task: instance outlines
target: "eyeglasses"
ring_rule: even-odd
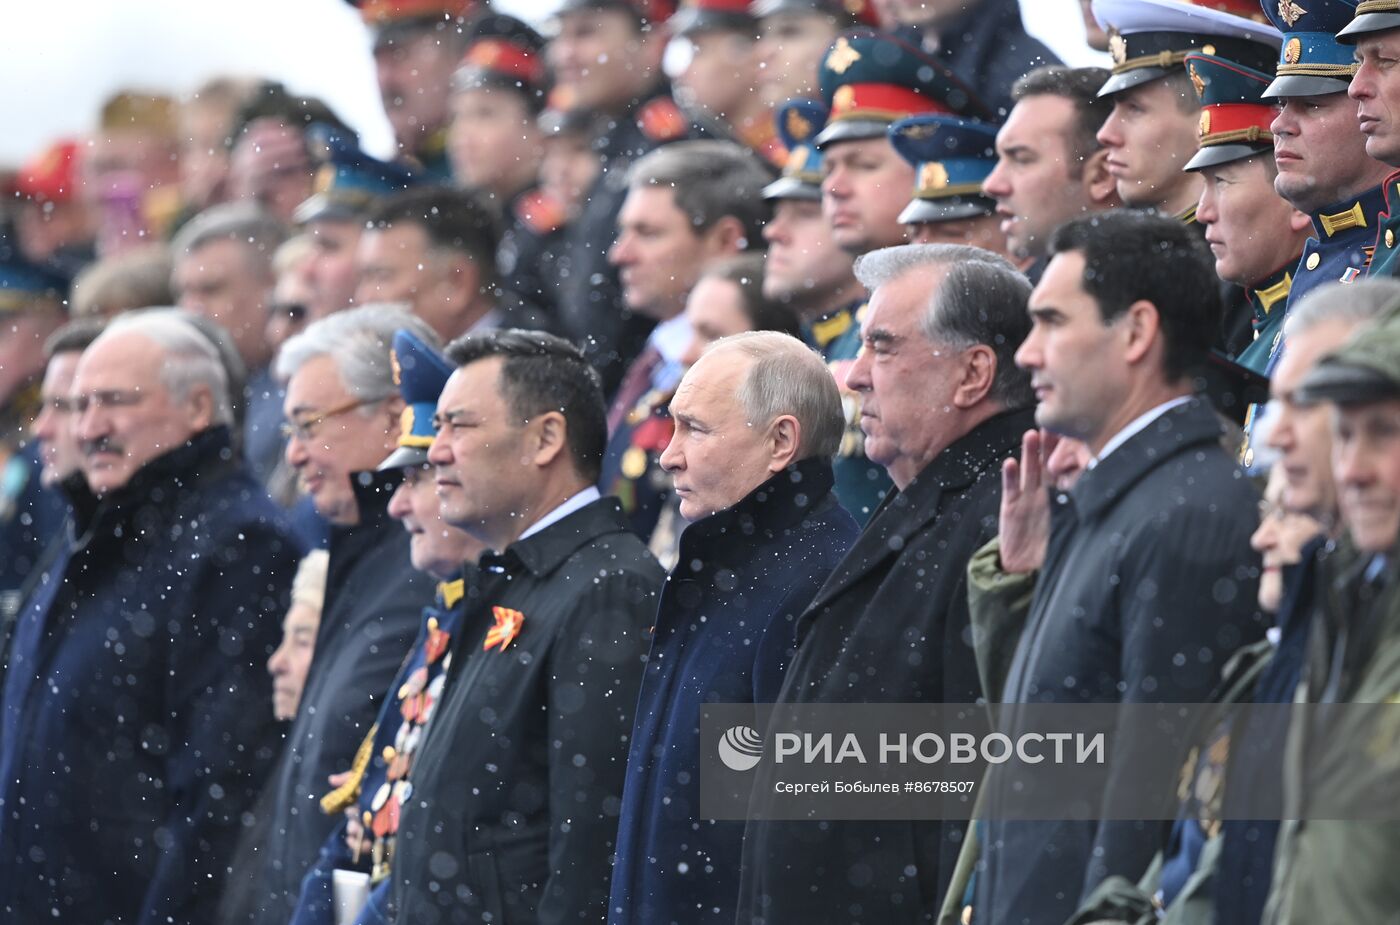
[[[282,424],[280,428],[283,437],[289,440],[294,436],[304,442],[313,440],[319,425],[331,418],[339,416],[364,406],[382,401],[382,397],[373,399],[358,399],[324,412],[314,417],[290,421]]]
[[[84,395],[76,396],[68,399],[58,398],[51,399],[51,406],[57,411],[67,411],[80,414],[85,413],[90,406],[105,410],[138,405],[147,398],[147,393],[136,390],[100,390]]]

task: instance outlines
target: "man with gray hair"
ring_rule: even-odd
[[[1001,460],[1012,454],[1033,422],[1029,377],[1013,364],[1014,351],[1030,329],[1025,307],[1032,287],[1004,257],[962,245],[918,244],[875,250],[856,262],[857,277],[873,293],[862,326],[863,349],[849,371],[845,386],[861,394],[866,455],[887,470],[894,486],[857,541],[796,622],[796,651],[775,702],[782,704],[881,702],[971,703],[978,697],[979,686],[969,624],[966,572],[970,556],[998,531]],[[965,825],[941,822],[764,822],[761,802],[745,833],[738,922],[769,923],[850,919],[895,923],[932,921],[952,873]],[[774,791],[773,768],[763,762],[756,773],[755,801]]]
[[[277,644],[277,616],[284,611],[299,552],[275,506],[231,449],[229,381],[217,349],[189,321],[169,311],[135,314],[115,321],[81,354],[70,393],[80,468],[61,483],[72,503],[73,529],[24,603],[16,624],[0,704],[0,861],[7,873],[0,888],[0,905],[12,921],[204,922],[212,919],[244,814],[250,812],[278,746],[275,730],[265,721],[272,694],[261,667]]]
[[[682,516],[691,523],[681,535],[678,563],[662,592],[631,739],[609,907],[611,925],[668,921],[734,922],[738,896],[738,866],[712,860],[738,857],[743,828],[736,822],[700,823],[700,711],[705,702],[772,702],[794,647],[794,623],[860,531],[834,496],[832,461],[842,435],[843,421],[838,388],[820,356],[794,337],[776,332],[747,332],[715,341],[686,373],[669,405],[676,429],[660,463],[674,478]]]
[[[265,334],[268,318],[268,307],[276,280],[272,265],[274,254],[288,236],[288,230],[275,216],[248,203],[232,203],[214,207],[195,217],[176,234],[171,247],[174,258],[172,285],[181,307],[222,326],[229,334],[246,369],[246,412],[243,437],[244,451],[257,478],[266,482],[276,466],[283,444],[279,433],[282,393],[269,368],[273,352]]]
[[[394,306],[367,305],[321,318],[282,345],[274,369],[285,382],[286,459],[330,529],[327,589],[312,662],[303,689],[301,708],[287,736],[287,748],[271,782],[260,921],[282,925],[289,920],[304,876],[338,819],[321,811],[329,777],[355,765],[356,750],[374,722],[383,696],[416,636],[422,607],[433,600],[433,582],[411,566],[409,538],[387,512],[402,470],[376,471],[376,466],[396,448],[405,406],[396,383],[391,348],[395,331],[409,330],[427,344],[437,345],[438,339],[424,321]]]

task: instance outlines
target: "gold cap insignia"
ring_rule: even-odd
[[[949,186],[949,175],[943,164],[936,162],[930,162],[922,165],[919,174],[919,192],[925,192],[943,189]]]
[[[1216,47],[1212,44],[1209,43],[1202,46],[1202,53],[1209,55],[1215,55],[1217,51]]]
[[[402,385],[402,369],[396,351],[391,349],[390,356],[392,376],[393,384],[397,387]]]
[[[785,128],[790,137],[796,140],[804,140],[811,136],[812,122],[804,116],[797,108],[789,109],[785,117]]]
[[[1307,10],[1292,0],[1279,0],[1278,7],[1278,11],[1280,16],[1290,28],[1303,16],[1307,14]]]
[[[1127,41],[1115,27],[1110,27],[1108,35],[1109,50],[1114,64],[1119,67],[1127,61]]]
[[[325,164],[318,169],[313,180],[313,193],[325,193],[333,187],[337,172],[336,167],[332,164]]]
[[[1189,78],[1198,96],[1203,97],[1206,86],[1204,79],[1199,74],[1196,66],[1193,62],[1189,69]]]
[[[1203,138],[1209,134],[1211,126],[1211,111],[1207,109],[1201,111],[1199,123],[1199,135]]]
[[[836,43],[828,55],[826,61],[826,66],[837,74],[844,74],[854,63],[862,58],[861,54],[851,46],[847,38],[843,35]]]
[[[1287,42],[1284,52],[1284,59],[1287,64],[1295,64],[1301,59],[1302,45],[1300,38],[1294,37]]]
[[[855,108],[855,90],[849,85],[843,85],[836,92],[833,97],[833,101],[832,110],[833,114],[843,114]]]

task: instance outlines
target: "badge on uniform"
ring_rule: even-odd
[[[493,647],[503,651],[519,633],[525,616],[519,611],[494,605],[492,612],[496,623],[488,632],[483,644],[483,651],[490,651]]]

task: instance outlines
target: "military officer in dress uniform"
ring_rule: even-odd
[[[1204,182],[1196,213],[1215,258],[1215,269],[1220,278],[1243,288],[1249,314],[1225,320],[1224,351],[1243,365],[1263,375],[1281,343],[1284,314],[1293,275],[1311,227],[1308,217],[1275,194],[1273,183],[1278,173],[1273,157],[1273,136],[1269,127],[1276,114],[1260,95],[1272,80],[1272,75],[1217,56],[1192,53],[1184,61],[1202,104],[1199,126],[1200,150],[1184,168],[1200,175]]]
[[[984,194],[981,187],[996,164],[995,142],[998,126],[980,121],[940,115],[913,116],[890,125],[889,137],[896,151],[916,169],[914,197],[898,218],[913,243],[941,243],[968,244],[1008,256],[1006,237],[1000,230],[995,201]]]
[[[386,879],[392,863],[400,806],[412,794],[411,763],[442,693],[452,656],[448,649],[458,633],[486,629],[460,626],[467,575],[483,547],[464,531],[441,522],[427,449],[437,433],[432,423],[437,400],[453,369],[439,353],[409,331],[400,331],[395,335],[391,359],[405,405],[397,449],[379,465],[379,471],[402,470],[403,479],[390,502],[388,513],[401,521],[411,536],[412,566],[439,580],[434,603],[424,608],[422,630],[385,696],[378,719],[361,744],[352,766],[339,785],[321,799],[321,809],[328,814],[346,814],[346,822],[330,833],[317,862],[305,877],[292,922],[296,925],[335,925],[333,870],[342,869],[368,871],[372,888],[368,906],[357,922],[390,922]]]
[[[1338,43],[1354,45],[1354,56],[1358,69],[1349,87],[1348,95],[1358,103],[1357,117],[1366,139],[1366,151],[1369,156],[1392,167],[1400,167],[1400,82],[1390,67],[1381,65],[1393,56],[1400,41],[1400,0],[1370,0],[1337,35]],[[1385,208],[1378,218],[1378,229],[1369,276],[1400,276],[1400,263],[1395,259],[1400,249],[1400,170],[1388,175],[1383,184]]]
[[[1270,67],[1282,39],[1277,30],[1264,22],[1255,0],[1196,0],[1190,4],[1166,0],[1095,0],[1092,11],[1108,34],[1114,69],[1098,95],[1112,98],[1114,106],[1097,137],[1108,152],[1108,170],[1116,179],[1119,196],[1128,207],[1149,208],[1193,223],[1201,182],[1196,174],[1183,172],[1184,165],[1197,152],[1198,99],[1182,61],[1192,50],[1216,54],[1258,69]]]
[[[1285,34],[1276,77],[1263,94],[1279,108],[1272,126],[1278,175],[1274,185],[1280,195],[1311,217],[1315,238],[1307,243],[1293,280],[1288,304],[1294,305],[1316,287],[1337,281],[1349,283],[1366,274],[1372,258],[1379,214],[1385,206],[1381,185],[1390,168],[1368,155],[1356,116],[1357,104],[1346,95],[1356,69],[1352,48],[1336,40],[1336,32],[1348,24],[1357,5],[1355,0],[1318,0],[1305,4],[1263,0],[1263,10]],[[1267,366],[1270,372],[1279,359],[1276,354]]]
[[[884,468],[869,461],[864,455],[864,436],[859,426],[860,395],[844,387],[845,375],[860,349],[859,317],[867,296],[853,274],[852,255],[837,246],[822,211],[822,157],[813,141],[826,125],[827,107],[818,100],[793,99],[781,106],[775,114],[776,128],[789,152],[782,176],[764,188],[763,195],[773,206],[773,216],[763,231],[769,247],[765,259],[764,295],[791,304],[801,318],[803,338],[824,357],[840,388],[846,425],[834,464],[836,497],[862,525],[887,493],[890,483]]]
[[[821,61],[832,42],[846,29],[862,26],[878,29],[880,22],[873,0],[753,0],[749,9],[758,22],[758,43],[755,50],[759,66],[756,89],[765,102],[775,109],[790,99],[818,97],[817,78]]]
[[[452,118],[447,135],[455,179],[461,185],[479,190],[500,208],[505,222],[497,259],[503,287],[552,318],[557,316],[559,259],[565,245],[566,205],[540,188],[539,175],[544,149],[540,118],[547,100],[548,84],[543,57],[544,39],[524,22],[509,16],[488,13],[473,22],[472,35],[461,64],[453,77]]]
[[[417,161],[434,180],[445,181],[452,176],[447,154],[448,88],[470,30],[464,27],[483,4],[475,0],[350,0],[360,8],[361,17],[372,33],[375,65],[381,98],[401,154]]]
[[[702,128],[672,98],[660,65],[666,39],[664,25],[675,10],[674,0],[564,0],[556,16],[558,30],[545,51],[558,86],[571,98],[571,106],[599,113],[603,127],[593,141],[601,162],[601,174],[589,191],[582,211],[567,233],[568,274],[561,282],[561,324],[603,376],[605,396],[613,395],[629,363],[640,353],[653,325],[650,320],[626,308],[616,270],[608,261],[608,252],[617,235],[617,216],[627,192],[627,170],[637,159],[660,145],[689,138],[722,137],[710,127]]]

